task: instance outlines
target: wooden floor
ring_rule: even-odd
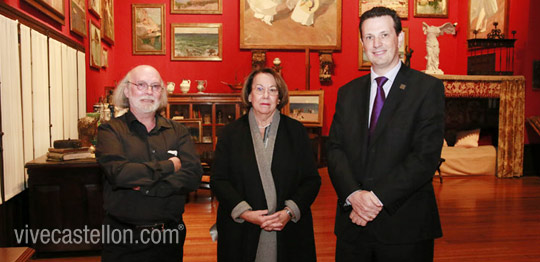
[[[514,261],[540,261],[540,177],[527,177],[512,179],[499,179],[489,176],[477,176],[475,177],[444,177],[444,181],[441,185],[437,176],[433,183],[439,204],[444,236],[435,242],[435,261],[487,261],[491,262]],[[209,191],[199,190],[196,198],[192,194],[191,202],[187,204],[184,219],[188,229],[185,247],[185,262],[202,261],[207,262],[216,261],[216,244],[210,240],[209,229],[215,220],[217,205],[215,200],[211,202]],[[322,180],[321,190],[312,208],[314,218],[316,246],[318,261],[334,261],[335,241],[333,229],[336,201],[336,196],[329,179],[326,169],[320,169]],[[41,259],[36,261],[99,261],[99,257],[83,257],[85,258]]]

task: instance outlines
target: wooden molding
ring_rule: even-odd
[[[65,44],[82,52],[86,52],[85,51],[84,45],[53,29],[49,27],[43,22],[36,19],[32,17],[9,5],[2,1],[0,1],[0,14],[1,14],[11,19],[16,19],[21,23],[49,37],[59,41]]]

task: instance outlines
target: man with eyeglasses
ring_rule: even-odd
[[[131,69],[120,82],[113,94],[113,103],[117,107],[130,109],[125,114],[100,125],[98,131],[97,158],[104,172],[104,208],[106,212],[102,235],[103,244],[102,261],[182,261],[186,231],[182,218],[187,193],[197,189],[202,175],[200,161],[189,133],[185,127],[156,113],[167,104],[167,95],[163,88],[163,81],[155,68],[147,65],[141,65]]]

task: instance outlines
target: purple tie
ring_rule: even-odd
[[[384,77],[378,77],[375,79],[377,83],[377,92],[373,105],[369,130],[370,137],[374,132],[375,128],[380,114],[384,104],[385,98],[385,94],[383,89],[383,85],[387,82],[388,78]]]

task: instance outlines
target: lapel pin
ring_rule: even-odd
[[[402,90],[405,90],[406,86],[405,84],[401,84],[399,88]]]

